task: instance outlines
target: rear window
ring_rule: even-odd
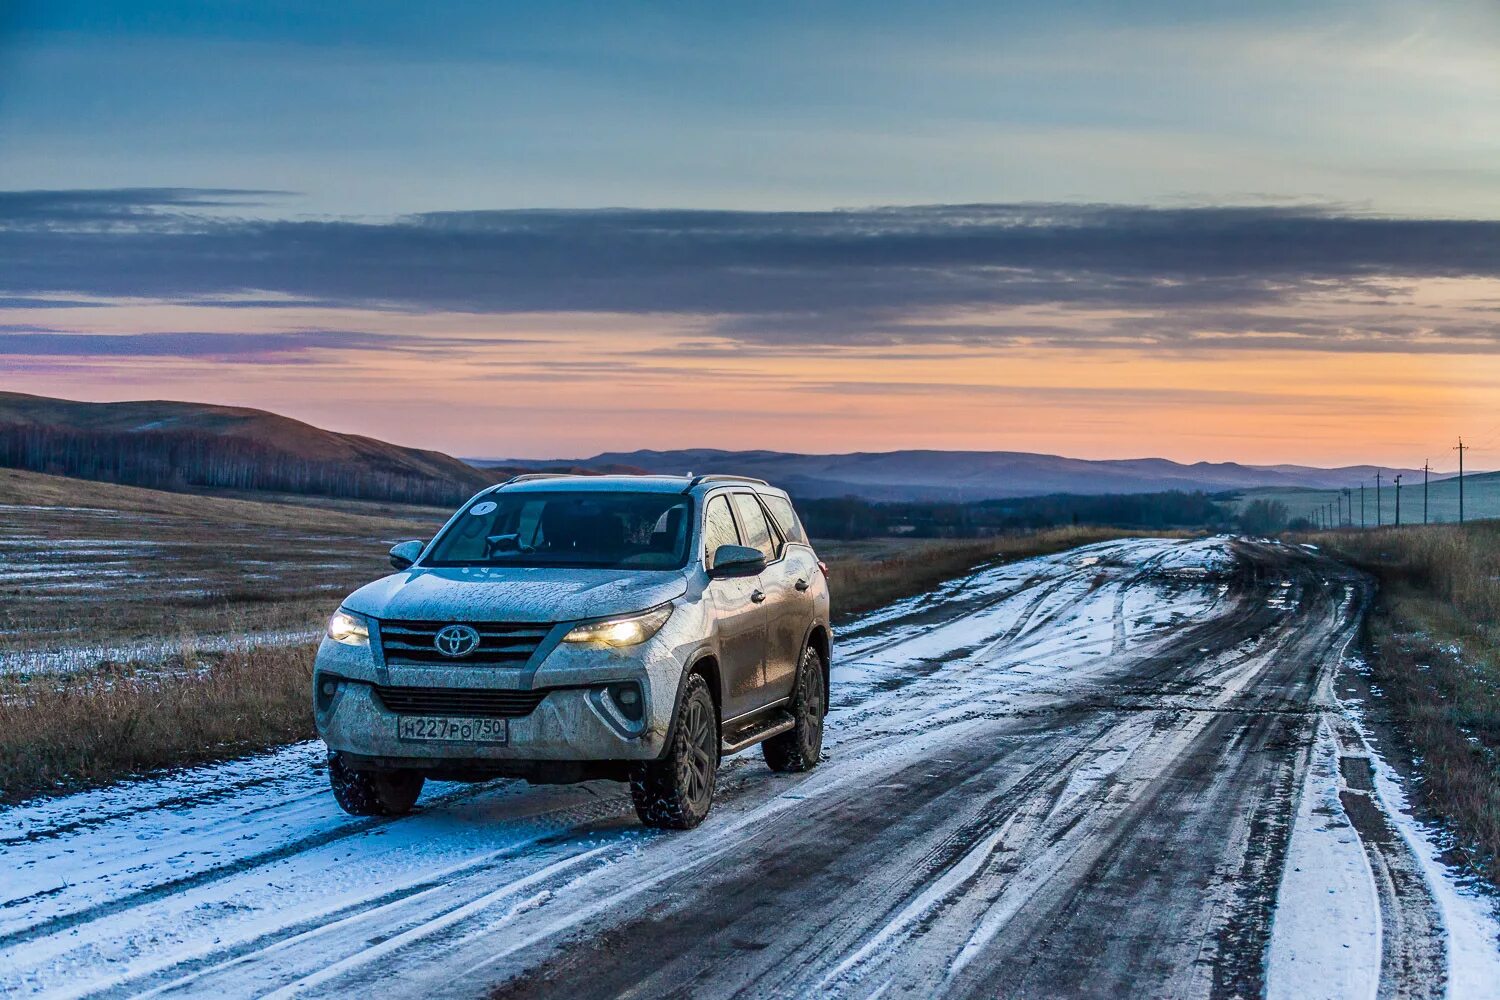
[[[808,537],[789,500],[780,496],[769,494],[761,494],[761,498],[775,519],[785,538],[789,541],[808,544]]]

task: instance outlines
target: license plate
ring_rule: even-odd
[[[414,742],[446,742],[504,744],[508,741],[507,721],[503,719],[438,717],[428,716],[399,716],[397,722],[398,740]]]

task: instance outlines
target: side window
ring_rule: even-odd
[[[732,497],[736,514],[746,534],[744,544],[762,551],[768,561],[777,558],[776,540],[760,505],[752,494],[734,493]]]
[[[788,541],[808,544],[808,536],[788,499],[772,494],[765,494],[760,497],[767,507]]]
[[[710,499],[705,508],[703,531],[705,566],[711,569],[713,557],[719,546],[727,544],[738,545],[740,541],[726,496],[720,495]]]

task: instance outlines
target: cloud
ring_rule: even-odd
[[[8,323],[0,326],[0,355],[34,358],[206,358],[244,362],[280,363],[318,351],[355,351],[414,352],[447,348],[476,348],[534,342],[504,338],[463,338],[410,335],[386,335],[344,330],[307,330],[282,333],[245,332],[241,333],[169,332],[114,335],[67,332]]]
[[[217,209],[260,203],[278,192],[175,188],[0,193],[0,296],[144,298],[200,304],[259,298],[266,302],[425,312],[662,314],[698,318],[705,336],[754,344],[1050,343],[1097,347],[1298,347],[1335,350],[1495,350],[1500,336],[1471,319],[1453,330],[1414,309],[1371,316],[1379,302],[1403,302],[1407,285],[1435,278],[1500,278],[1500,222],[1376,217],[1334,207],[1279,206],[1156,208],[1113,205],[993,204],[916,206],[817,212],[751,212],[607,209],[442,212],[379,220],[246,219],[223,216]],[[1057,309],[1050,320],[954,321],[954,316]],[[1311,299],[1323,303],[1324,313],[1308,316],[1300,308]],[[1302,317],[1280,327],[1260,314]]]
[[[120,188],[102,189],[0,191],[0,219],[7,228],[23,229],[28,227],[57,228],[129,222],[165,224],[171,220],[184,218],[181,214],[213,209],[261,207],[270,199],[292,194],[286,191],[220,188]]]

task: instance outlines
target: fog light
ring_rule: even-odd
[[[318,713],[326,713],[331,710],[332,704],[340,688],[340,678],[323,675],[315,679],[314,698]]]
[[[625,682],[609,685],[606,689],[622,716],[632,722],[639,722],[644,716],[644,703],[641,688],[636,682]]]

